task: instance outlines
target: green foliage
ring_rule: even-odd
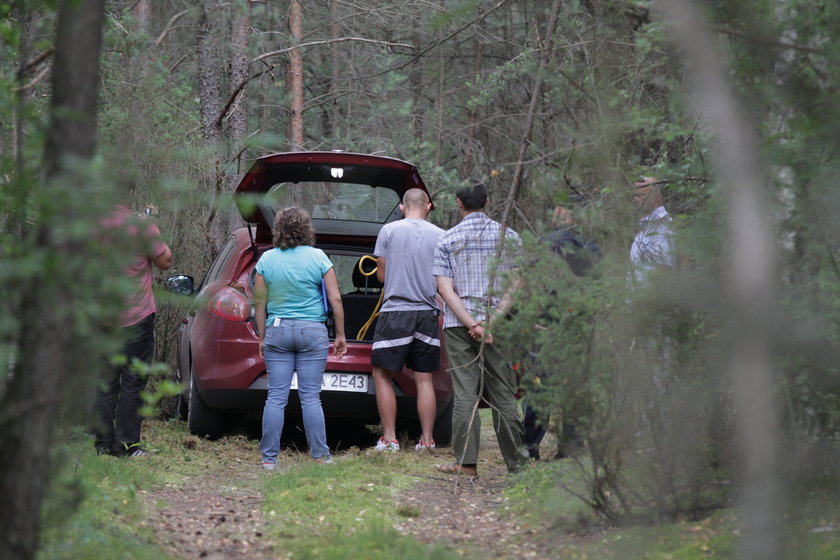
[[[481,19],[475,18],[496,3],[467,0],[438,6],[408,2],[382,7],[368,0],[339,8],[340,37],[380,37],[406,44],[392,30],[410,28],[416,49],[348,41],[305,49],[307,147],[392,154],[417,164],[436,201],[432,220],[446,228],[454,223],[454,191],[468,175],[487,179],[492,188],[491,213],[498,218],[512,182],[535,79],[543,80],[534,126],[527,139],[520,190],[509,222],[524,237],[528,276],[513,319],[500,326],[499,342],[524,369],[523,383],[536,403],[586,428],[596,448],[587,476],[591,492],[580,493],[606,516],[660,520],[729,501],[732,492],[722,482],[733,475],[726,356],[739,333],[728,333],[719,287],[725,271],[726,186],[714,178],[715,132],[703,129],[682,90],[690,71],[677,60],[678,46],[648,2],[562,2],[551,53],[542,34],[551,2],[507,2]],[[87,368],[96,372],[119,345],[100,327],[125,289],[113,273],[125,263],[90,242],[95,220],[121,193],[132,189],[134,205],[152,202],[160,208],[162,230],[171,240],[177,271],[200,277],[212,257],[206,224],[211,211],[233,211],[220,177],[238,180],[253,156],[285,149],[289,115],[282,56],[252,65],[251,72],[267,70],[244,90],[249,136],[220,157],[218,146],[207,146],[202,135],[193,45],[196,21],[190,12],[161,41],[139,29],[125,5],[111,11],[105,35],[100,101],[101,159],[84,173],[86,184],[44,185],[39,179],[50,89],[44,81],[17,93],[45,68],[39,65],[18,79],[19,66],[52,44],[53,3],[0,2],[0,292],[0,388],[18,359],[19,342],[32,320],[19,296],[28,285],[67,294],[69,325],[81,342],[76,352]],[[838,164],[840,11],[836,3],[795,0],[786,2],[713,0],[703,6],[721,31],[717,39],[732,67],[730,77],[754,123],[778,229],[779,285],[778,376],[787,446],[808,458],[791,463],[791,487],[807,501],[815,489],[840,487],[833,464],[840,406],[836,356],[840,348],[840,288]],[[666,201],[680,233],[680,249],[690,264],[687,277],[656,285],[654,293],[626,294],[627,247],[638,218],[629,204],[629,185],[640,172],[667,180]],[[605,258],[594,278],[576,278],[539,241],[552,205],[569,203],[573,192],[590,201],[578,214],[580,231],[604,250]],[[253,4],[250,57],[276,48],[283,40],[283,16],[268,4]],[[161,299],[158,361],[172,363],[179,305]],[[43,224],[48,235],[76,243],[81,253],[65,255],[37,248],[36,235]],[[165,382],[165,368],[155,366],[148,413],[176,388]],[[318,11],[305,15],[308,37],[327,40],[331,22]],[[163,3],[155,8],[158,30],[179,8]],[[66,207],[79,210],[70,221],[57,220]]]
[[[56,560],[100,557],[106,549],[110,557],[134,560],[168,558],[161,549],[152,544],[154,528],[144,523],[145,514],[137,494],[150,486],[163,483],[164,479],[144,463],[95,455],[90,438],[77,430],[67,433],[63,444],[55,447],[53,454],[58,468],[52,482],[52,488],[44,507],[44,524],[46,529],[42,537],[42,545],[38,557],[47,560]]]
[[[462,0],[448,5],[446,10],[432,18],[431,23],[433,29],[442,29],[450,25],[461,18],[472,16],[480,7],[480,0]]]
[[[414,540],[405,537],[388,527],[374,525],[365,528],[348,536],[336,533],[314,543],[305,549],[300,550],[299,557],[304,560],[312,559],[341,560],[349,557],[366,558],[374,560],[388,560],[392,559],[407,560],[419,559],[430,560],[459,558],[455,554],[447,552],[443,547],[429,547]]]
[[[263,531],[295,558],[449,559],[457,557],[442,546],[426,545],[396,532],[392,524],[413,514],[413,505],[399,503],[398,496],[418,480],[404,473],[417,466],[418,457],[412,452],[384,458],[381,454],[339,457],[334,465],[317,465],[304,453],[284,452],[279,468],[287,470],[260,477],[244,476],[236,468],[259,469],[257,441],[234,435],[215,442],[189,436],[184,422],[148,421],[144,426],[153,454],[137,459],[95,456],[91,438],[78,431],[70,432],[56,451],[59,468],[45,513],[46,531],[40,557],[46,559],[98,557],[104,546],[113,557],[136,559],[169,557],[153,543],[156,526],[148,522],[148,502],[142,498],[153,488],[173,484],[181,485],[202,476],[212,476],[220,494],[230,486],[254,486],[252,492],[263,493]],[[254,456],[254,461],[243,467],[242,455]]]

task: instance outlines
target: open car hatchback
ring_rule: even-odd
[[[195,297],[178,333],[177,377],[185,389],[178,399],[178,413],[187,420],[190,433],[217,438],[240,416],[231,413],[244,411],[258,417],[265,403],[268,381],[264,362],[259,356],[252,291],[257,260],[271,246],[271,231],[276,211],[294,205],[309,211],[316,234],[316,246],[324,251],[333,263],[343,301],[348,349],[343,359],[337,360],[331,345],[321,393],[329,440],[333,446],[335,426],[378,424],[379,420],[370,361],[375,320],[374,311],[383,288],[375,276],[373,252],[378,232],[383,224],[403,218],[398,206],[406,189],[415,188],[427,190],[414,165],[388,157],[342,152],[295,152],[270,155],[257,159],[238,185],[235,196],[238,208],[246,224],[232,234],[196,288],[190,276],[173,276],[166,281],[168,290]],[[446,350],[442,345],[441,368],[433,373],[437,410],[434,438],[439,445],[447,445],[451,438],[451,383],[447,369]],[[416,408],[416,391],[412,371],[406,369],[394,376],[394,389],[397,396],[398,430],[406,430],[411,438],[418,436],[420,431]],[[294,383],[286,410],[287,419],[301,413]]]

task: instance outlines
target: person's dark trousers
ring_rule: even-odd
[[[527,398],[523,401],[524,416],[523,423],[524,433],[523,442],[531,458],[537,461],[541,459],[539,448],[541,442],[545,436],[550,419],[550,413],[541,411],[539,412],[529,405]],[[584,444],[577,425],[564,417],[561,432],[558,438],[558,443],[554,458],[559,459],[573,456],[579,453]]]
[[[125,329],[126,344],[122,352],[126,359],[126,363],[109,371],[108,376],[99,387],[94,408],[96,447],[99,452],[122,456],[130,446],[139,443],[140,438],[142,418],[139,412],[142,400],[140,393],[146,386],[147,376],[138,374],[132,367],[132,362],[136,359],[149,365],[153,359],[155,342],[154,337],[155,314],[152,313],[141,321]]]
[[[539,446],[544,437],[549,420],[549,414],[539,415],[526,401],[524,404],[524,417],[523,421],[524,435],[523,442],[531,458],[536,460],[540,460]]]

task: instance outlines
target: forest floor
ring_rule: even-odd
[[[441,474],[434,469],[434,464],[452,462],[451,448],[437,449],[417,462],[415,472],[410,475],[417,481],[401,492],[395,501],[411,511],[411,515],[399,518],[394,526],[395,531],[431,545],[443,546],[460,556],[473,558],[522,559],[556,557],[565,542],[587,540],[592,537],[561,535],[551,538],[544,534],[535,539],[530,537],[540,528],[532,528],[515,518],[503,493],[510,479],[503,464],[494,438],[483,435],[478,478]],[[255,463],[256,449],[245,440],[239,445],[225,446],[225,469],[199,473],[185,481],[143,491],[143,497],[151,516],[147,521],[152,526],[156,543],[175,558],[221,560],[282,558],[285,547],[278,541],[268,524],[277,523],[264,512],[262,490],[266,476],[283,476],[283,472],[265,473]],[[296,461],[308,461],[304,455],[292,452]],[[360,455],[376,453],[367,449],[356,451]],[[414,453],[413,448],[400,453]]]

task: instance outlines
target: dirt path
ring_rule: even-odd
[[[261,505],[260,482],[264,473],[253,466],[253,449],[243,447],[241,454],[227,472],[197,476],[179,485],[170,485],[142,493],[150,511],[157,542],[175,558],[225,560],[278,558],[283,543],[271,542],[265,535]],[[526,559],[553,556],[546,548],[551,543],[530,537],[534,531],[522,526],[509,511],[503,494],[508,478],[493,438],[486,438],[482,445],[478,479],[440,474],[427,466],[412,474],[418,479],[417,484],[398,498],[399,503],[416,508],[418,516],[405,518],[394,528],[425,543],[446,545],[461,554],[497,559]],[[435,461],[442,463],[452,461],[450,449],[435,450]]]
[[[491,468],[486,465],[480,465],[480,477],[476,479],[464,477],[438,476],[422,476],[423,480],[401,498],[405,503],[415,506],[422,513],[417,517],[408,519],[396,527],[398,531],[430,544],[450,543],[458,553],[470,552],[493,558],[522,559],[543,557],[538,545],[526,537],[531,533],[523,528],[506,508],[507,503],[502,493],[507,483],[506,469],[500,464]]]
[[[226,476],[206,475],[193,478],[182,485],[170,485],[151,491],[144,492],[144,498],[152,513],[150,521],[156,528],[156,541],[175,558],[221,560],[258,559],[277,558],[273,551],[273,543],[264,537],[261,505],[262,497],[258,489],[258,480],[262,473],[251,466],[247,468],[237,468],[234,473],[226,472]],[[239,486],[229,486],[231,480],[236,480]]]

